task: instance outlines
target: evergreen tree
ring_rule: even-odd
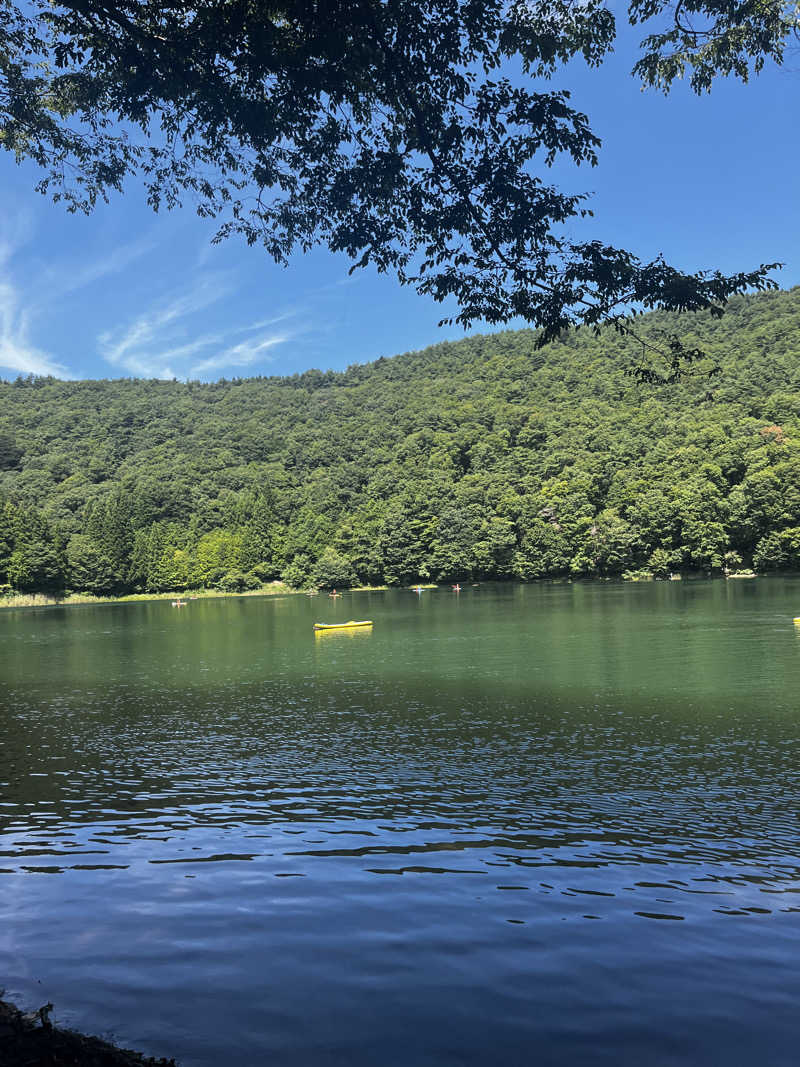
[[[614,577],[633,570],[664,578],[677,569],[709,574],[753,566],[762,571],[800,568],[795,542],[800,524],[800,403],[793,400],[800,364],[800,289],[736,302],[722,321],[700,316],[682,327],[687,344],[703,343],[722,370],[709,378],[710,362],[695,377],[665,388],[639,385],[627,372],[636,355],[624,337],[573,335],[538,351],[528,330],[476,337],[342,372],[200,385],[129,380],[85,383],[30,378],[0,385],[0,426],[13,425],[22,456],[17,467],[0,471],[0,589],[101,591],[251,588],[278,575],[297,587],[314,582],[389,584],[469,578]],[[99,484],[84,474],[93,450],[122,456]],[[642,331],[676,329],[679,323],[658,315],[641,318]]]

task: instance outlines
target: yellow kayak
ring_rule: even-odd
[[[314,630],[346,629],[371,626],[373,625],[372,620],[355,621],[351,621],[339,623],[318,623],[314,624]]]

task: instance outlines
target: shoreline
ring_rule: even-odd
[[[306,595],[326,596],[326,589],[297,589],[277,579],[257,589],[234,592],[204,589],[150,593],[133,593],[116,596],[96,596],[85,593],[73,593],[60,597],[44,594],[15,594],[0,596],[0,609],[34,607],[38,608],[162,601]],[[700,572],[677,574],[668,578],[657,578],[653,575],[638,572],[612,577],[595,576],[540,578],[526,581],[520,580],[486,579],[476,583],[464,579],[465,586],[499,583],[529,585],[547,582],[574,584],[593,582],[629,584],[677,581],[756,579],[767,577],[796,577],[798,572],[764,572],[742,571],[728,573],[711,574]],[[391,589],[428,590],[451,587],[451,582],[389,586],[385,585],[360,586],[343,589],[341,595],[362,592],[387,591]]]
[[[152,1057],[116,1045],[96,1037],[54,1025],[49,1017],[54,1005],[48,1004],[31,1013],[24,1013],[10,1002],[0,998],[0,1067],[15,1067],[20,1064],[46,1064],[50,1067],[73,1067],[78,1063],[90,1067],[177,1067],[174,1059]]]
[[[258,589],[233,592],[218,590],[191,590],[156,593],[134,593],[117,596],[98,596],[82,593],[76,593],[58,597],[46,594],[14,594],[0,597],[0,609],[31,607],[67,607],[85,605],[114,604],[181,600],[182,601],[227,598],[263,597],[316,594],[322,596],[326,593],[322,590],[296,589],[280,581],[273,581]],[[385,585],[348,588],[343,593],[384,591],[390,588]]]

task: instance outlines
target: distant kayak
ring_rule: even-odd
[[[352,621],[338,623],[318,623],[314,624],[314,631],[337,629],[347,629],[372,626],[373,624],[372,620]]]

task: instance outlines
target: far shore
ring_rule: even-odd
[[[45,594],[14,594],[0,597],[0,608],[47,607],[158,601],[184,601],[204,599],[231,598],[318,594],[325,595],[328,590],[306,589],[295,589],[280,581],[273,581],[257,589],[235,592],[205,589],[155,593],[136,593],[117,596],[98,596],[82,593],[70,593],[59,597]],[[355,587],[344,589],[345,593],[377,591],[387,590],[388,585]]]
[[[0,608],[51,607],[157,601],[186,601],[204,599],[309,595],[327,596],[329,588],[294,588],[281,581],[273,581],[257,589],[235,592],[207,589],[146,593],[135,593],[116,596],[96,596],[84,593],[68,593],[61,596],[42,594],[15,594],[0,596]],[[538,582],[573,583],[596,582],[620,582],[629,583],[659,581],[723,579],[752,579],[770,576],[775,577],[797,576],[797,572],[772,572],[768,575],[750,570],[744,570],[737,572],[722,573],[688,572],[661,578],[647,572],[629,572],[617,577],[590,576],[534,579],[528,582],[517,580],[521,584],[534,584]],[[394,589],[427,590],[451,587],[451,582],[398,586],[376,585],[341,588],[341,593],[346,594]],[[463,579],[465,586],[485,583]],[[487,579],[490,583],[498,579]]]

